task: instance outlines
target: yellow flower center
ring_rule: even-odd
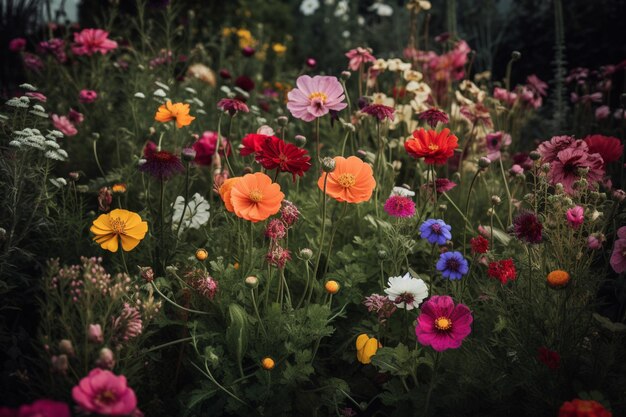
[[[435,320],[435,327],[439,330],[446,330],[450,329],[452,325],[452,321],[448,318],[444,317],[440,317]]]
[[[123,221],[118,217],[119,218],[114,218],[110,219],[110,221],[111,229],[117,234],[123,234],[125,229],[125,222]]]
[[[434,151],[438,150],[439,148],[439,146],[433,143],[432,143],[428,145],[429,150]]]
[[[251,200],[256,203],[261,201],[263,197],[263,195],[261,191],[257,190],[254,190],[250,192],[249,195],[250,200]]]
[[[109,390],[107,390],[98,394],[96,398],[96,401],[103,404],[109,404],[114,403],[116,399],[116,394]]]
[[[345,188],[348,188],[352,186],[356,183],[356,179],[354,175],[349,173],[344,173],[339,176],[336,181],[340,185]]]
[[[311,100],[319,99],[323,104],[327,99],[328,98],[326,94],[322,92],[313,92],[307,97]]]

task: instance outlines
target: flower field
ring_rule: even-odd
[[[299,43],[268,15],[256,19],[254,2],[196,11],[181,1],[103,2],[76,23],[52,23],[15,33],[1,46],[16,64],[11,75],[20,82],[0,88],[0,346],[2,353],[0,417],[138,416],[503,416],[606,417],[626,415],[626,209],[624,140],[626,136],[626,60],[601,62],[594,68],[571,67],[566,59],[562,0],[549,3],[556,30],[551,71],[543,76],[519,71],[524,52],[508,50],[500,68],[485,68],[480,42],[464,38],[456,24],[457,2],[311,0],[271,3],[277,13],[296,13],[308,43],[320,41],[319,49]],[[382,43],[387,18],[404,28]],[[322,51],[330,36],[336,36],[333,51]]]

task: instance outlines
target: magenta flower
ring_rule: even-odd
[[[84,120],[84,115],[81,113],[71,108],[68,114],[68,117],[71,122],[75,124],[81,124]]]
[[[343,89],[337,78],[330,76],[316,76],[312,78],[306,74],[298,78],[296,82],[297,88],[291,90],[288,94],[288,100],[287,107],[294,117],[301,119],[308,122],[325,115],[331,111],[340,111],[348,106],[344,101],[345,97]]]
[[[471,324],[473,320],[472,314],[467,306],[463,304],[459,304],[455,306],[452,298],[448,296],[433,296],[421,306],[421,313],[417,319],[417,325],[415,331],[419,343],[426,346],[430,346],[435,350],[440,352],[449,349],[455,349],[460,347],[463,341],[471,332]]]
[[[435,129],[438,123],[445,124],[449,122],[449,118],[446,113],[438,109],[434,108],[431,108],[419,114],[417,119],[422,120],[427,122],[431,128]]]
[[[43,51],[53,55],[60,63],[65,63],[67,60],[67,55],[65,51],[65,40],[57,38],[54,38],[47,41],[41,41],[39,44],[39,49]]]
[[[614,245],[613,251],[610,259],[610,263],[613,269],[616,273],[620,274],[626,271],[626,226],[623,226],[618,229],[617,234],[618,239],[615,240]]]
[[[82,103],[86,104],[93,103],[98,97],[98,95],[96,91],[84,89],[80,91],[79,96],[79,101]]]
[[[570,136],[556,136],[547,141],[542,142],[537,149],[541,156],[542,162],[547,163],[551,163],[557,159],[557,154],[562,150],[572,146],[576,141],[574,137]]]
[[[395,116],[395,112],[394,108],[380,104],[370,104],[361,109],[362,112],[376,118],[381,122],[388,119],[393,121]]]
[[[511,136],[508,134],[501,131],[497,132],[486,134],[487,158],[493,162],[498,160],[501,156],[501,149],[503,146],[507,146],[511,144]]]
[[[442,193],[447,192],[454,188],[457,184],[450,180],[445,178],[439,178],[435,180],[435,185],[437,193]]]
[[[39,56],[29,53],[24,52],[22,56],[23,62],[25,67],[30,70],[38,73],[44,69],[44,64]]]
[[[527,84],[527,87],[531,90],[536,94],[542,96],[547,96],[547,92],[548,84],[543,81],[533,74],[528,76],[526,80]]]
[[[248,113],[249,109],[247,105],[242,101],[237,99],[224,98],[219,101],[217,105],[218,109],[220,109],[225,112],[228,112],[230,116],[234,116],[238,112]]]
[[[27,41],[23,38],[13,38],[9,43],[9,50],[12,52],[19,52],[24,50],[26,46]]]
[[[368,62],[373,62],[377,59],[371,54],[371,49],[367,48],[358,47],[349,51],[345,55],[349,60],[348,68],[353,71],[358,71],[361,66]]]
[[[570,225],[574,230],[580,227],[584,221],[584,211],[583,207],[579,206],[575,206],[575,207],[568,209],[566,213],[567,220]]]
[[[108,39],[109,33],[101,29],[84,29],[80,32],[74,33],[74,42],[72,45],[72,50],[75,55],[86,55],[90,56],[96,53],[104,55],[117,48],[118,44],[115,41]]]
[[[39,399],[32,403],[32,404],[20,406],[15,416],[20,417],[70,417],[71,415],[69,406],[64,403],[46,399]]]
[[[127,381],[124,375],[117,376],[108,370],[96,369],[91,370],[87,377],[80,380],[79,384],[73,387],[72,392],[72,396],[75,402],[85,411],[104,415],[117,416],[122,416],[130,414],[137,408],[137,400],[134,392],[131,388],[127,386]]]
[[[496,87],[495,86],[493,94],[494,98],[503,102],[507,103],[507,104],[512,106],[515,102],[517,99],[517,94],[514,92],[510,92],[504,88]]]
[[[197,164],[207,166],[211,165],[213,161],[213,157],[219,146],[221,154],[225,148],[230,156],[230,146],[227,140],[222,135],[221,144],[218,144],[218,139],[217,132],[211,131],[205,131],[200,138],[191,146],[196,153],[194,162]]]
[[[551,164],[548,176],[551,184],[556,185],[558,182],[562,184],[566,193],[571,195],[574,194],[574,183],[581,178],[580,169],[586,169],[589,171],[584,175],[590,185],[601,180],[604,174],[603,161],[599,153],[589,154],[587,146],[583,141],[577,140],[578,146],[566,148],[557,154],[557,158]]]
[[[53,113],[51,117],[54,126],[57,130],[61,131],[65,136],[75,136],[78,132],[76,128],[69,119],[65,116],[60,116]]]
[[[384,209],[390,216],[395,217],[402,218],[406,218],[414,216],[415,212],[415,203],[411,198],[403,196],[397,195],[391,195],[387,200],[384,205]]]

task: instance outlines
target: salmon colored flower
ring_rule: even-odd
[[[189,115],[190,107],[189,109],[189,104],[179,103],[173,103],[168,100],[166,104],[160,106],[155,116],[155,120],[163,123],[175,120],[178,129],[191,124],[195,117]]]
[[[122,249],[125,251],[130,251],[135,248],[144,237],[148,230],[147,222],[143,221],[137,213],[121,209],[114,209],[109,213],[100,215],[93,223],[90,231],[95,235],[94,240],[104,249],[114,252],[118,251],[119,237],[122,243]]]
[[[328,176],[325,193],[340,202],[357,203],[368,201],[371,197],[376,184],[371,166],[355,156],[351,156],[347,158],[339,157],[334,157],[335,167],[333,172],[327,174],[323,172],[318,181],[318,187],[324,191],[324,186],[325,176]]]
[[[265,174],[256,172],[258,173],[248,174],[242,177],[233,185],[230,198],[235,214],[239,217],[256,223],[262,221],[279,212],[284,195],[280,190],[280,185],[272,182],[271,178]]]
[[[225,208],[230,212],[234,212],[234,208],[231,199],[231,193],[232,189],[236,182],[238,182],[242,177],[234,177],[232,178],[226,179],[219,189],[219,193],[225,205]]]
[[[371,357],[375,355],[379,347],[379,341],[375,338],[371,338],[366,334],[361,334],[356,338],[357,360],[363,364],[367,364],[371,363]]]
[[[405,149],[413,158],[424,158],[426,164],[435,164],[440,165],[445,164],[448,159],[453,156],[454,152],[458,145],[458,139],[455,135],[451,134],[449,129],[443,129],[440,133],[433,130],[426,130],[421,128],[413,132],[413,137],[409,138],[405,143]]]

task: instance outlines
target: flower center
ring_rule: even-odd
[[[436,234],[441,234],[441,225],[436,223],[431,226],[432,233],[433,231]]]
[[[113,231],[117,234],[123,234],[124,232],[125,226],[125,222],[123,221],[118,217],[119,218],[110,219],[110,224]]]
[[[110,390],[107,390],[100,393],[96,396],[96,402],[103,404],[110,404],[114,403],[117,399],[115,393]]]
[[[455,272],[459,270],[460,265],[459,261],[453,258],[447,260],[446,265],[447,269],[448,269]]]
[[[336,181],[344,188],[348,188],[352,186],[356,183],[356,179],[354,175],[349,173],[344,173],[339,176]]]
[[[256,203],[261,201],[263,197],[263,195],[261,191],[257,190],[254,190],[250,192],[249,195],[250,200],[251,200]]]
[[[326,94],[322,92],[313,92],[307,97],[312,101],[317,99],[318,100],[322,102],[320,103],[324,103],[327,99],[328,98]]]
[[[406,292],[397,297],[394,301],[395,304],[405,303],[406,305],[411,304],[414,302],[415,298],[414,294]]]
[[[432,143],[428,145],[428,149],[432,151],[437,151],[439,148],[439,146],[433,143]]]
[[[439,330],[449,330],[452,326],[452,322],[449,318],[445,317],[440,317],[435,320],[435,327]]]

